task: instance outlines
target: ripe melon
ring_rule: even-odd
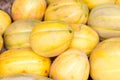
[[[17,20],[21,19],[25,19],[29,18],[42,20],[43,17],[46,9],[46,5],[47,5],[45,0],[15,0],[12,6],[11,13],[12,13],[12,17],[14,21]]]
[[[120,59],[120,37],[116,38],[110,38],[103,41],[99,43],[95,49],[93,51],[90,56],[90,61],[91,69],[90,74],[93,79],[94,80],[120,80],[120,61],[119,63]]]
[[[7,49],[20,48],[26,48],[30,47],[29,38],[30,34],[32,30],[36,25],[40,23],[40,21],[39,20],[31,19],[22,19],[20,20],[14,21],[9,27],[6,31],[4,35],[4,38],[5,46]]]
[[[12,50],[8,50],[4,52],[1,54],[0,55],[0,77],[3,77],[8,75],[23,74],[33,74],[43,76],[48,76],[51,63],[51,60],[49,58],[43,57],[38,55],[30,49],[10,49]]]
[[[53,62],[50,69],[50,77],[54,80],[86,80],[88,79],[89,71],[90,70],[88,58],[86,54],[76,49],[70,49],[66,51],[59,55]]]
[[[46,9],[45,16],[44,20],[48,21],[51,20],[60,20],[70,23],[75,23],[73,24],[81,23],[79,24],[83,23],[84,25],[87,21],[88,17],[88,12],[89,12],[88,8],[82,0],[76,0],[78,1],[72,0],[55,0],[54,3],[53,3],[47,6],[49,7]]]
[[[62,52],[66,50],[69,46],[71,42],[73,36],[73,32],[71,26],[68,24],[62,21],[45,21],[43,22],[42,22],[37,26],[34,28],[33,29],[30,35],[30,46],[32,47],[33,51],[34,51],[38,54],[45,57],[53,57],[58,55]]]
[[[90,13],[88,21],[88,23],[93,29],[97,31],[97,32],[101,38],[101,39],[105,39],[113,37],[120,37],[120,7],[119,5],[111,4],[106,4],[98,6],[93,9],[92,10]]]
[[[11,23],[11,18],[10,17],[5,11],[1,10],[0,11],[0,35],[3,35],[4,33]]]
[[[88,55],[89,55],[91,51],[95,48],[99,41],[99,37],[97,33],[94,31],[96,30],[94,30],[90,27],[86,25],[82,24],[72,24],[72,27],[74,31],[74,36],[71,43],[70,48],[73,48],[81,50],[87,54]]]

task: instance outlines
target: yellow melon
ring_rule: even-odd
[[[70,23],[75,23],[73,24],[79,23],[83,23],[84,25],[87,21],[88,17],[88,11],[89,13],[88,8],[83,1],[79,0],[78,1],[72,0],[55,0],[54,3],[53,3],[47,6],[49,7],[46,9],[45,18],[46,21],[53,20],[60,20]]]
[[[43,57],[38,55],[30,49],[10,49],[12,50],[8,50],[4,52],[1,54],[0,55],[0,77],[3,77],[8,75],[23,74],[34,74],[42,76],[48,76],[50,67],[51,61],[49,58]]]
[[[36,25],[40,23],[40,21],[39,20],[31,19],[20,19],[22,20],[18,20],[12,23],[6,31],[4,35],[5,46],[7,49],[20,48],[26,48],[30,47],[29,41],[29,37],[32,30]]]
[[[90,27],[86,25],[82,24],[72,24],[72,27],[74,31],[74,36],[71,43],[70,48],[73,48],[81,50],[87,54],[88,55],[89,55],[91,51],[95,48],[99,41],[99,37],[97,33]]]
[[[1,10],[0,11],[0,35],[2,35],[4,33],[11,23],[11,19],[9,15],[5,12]]]
[[[73,32],[72,29],[69,24],[66,23],[62,21],[45,21],[43,22],[42,22],[37,26],[34,28],[33,29],[30,36],[30,44],[33,50],[37,53],[42,56],[49,57],[57,56],[58,55],[69,47],[70,44],[73,36]]]
[[[120,80],[120,74],[119,76],[120,72],[120,62],[119,64],[120,58],[120,37],[118,38],[110,38],[103,41],[97,45],[97,46],[93,51],[90,56],[90,61],[91,69],[90,74],[93,79],[94,80]]]
[[[16,20],[29,18],[42,20],[43,17],[46,9],[46,1],[44,0],[15,0],[12,6],[11,13],[12,11],[12,16],[13,20]]]
[[[87,57],[86,54],[76,49],[70,49],[64,52],[55,59],[52,64],[50,70],[50,77],[54,80],[87,80],[89,75],[89,71],[90,67],[89,66],[89,62]]]
[[[111,4],[105,4],[103,5],[97,6],[96,8],[92,9],[92,11],[90,13],[88,21],[88,25],[90,25],[93,29],[97,31],[97,32],[101,38],[101,39],[105,39],[113,37],[120,37],[120,21],[119,23],[120,19],[120,7],[119,5]]]

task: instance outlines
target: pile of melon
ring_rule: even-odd
[[[0,0],[0,4],[3,4],[0,7],[0,80],[120,80],[120,62],[119,64],[120,56],[120,0]]]

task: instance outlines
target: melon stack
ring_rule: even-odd
[[[119,24],[120,18],[120,0],[15,0],[7,1],[1,0],[0,3],[4,6],[0,7],[0,64],[0,80],[120,80],[120,62],[119,64],[120,56],[120,22]]]

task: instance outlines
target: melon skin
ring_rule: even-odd
[[[30,35],[30,45],[33,50],[34,51],[39,55],[46,57],[53,57],[57,56],[67,49],[69,46],[73,37],[73,31],[70,25],[65,22],[61,21],[46,21],[42,22],[37,26],[34,28],[33,29]]]
[[[4,33],[12,22],[10,16],[7,14],[8,13],[2,10],[0,10],[0,35],[3,35]]]
[[[120,0],[116,0],[116,4],[120,5]]]
[[[111,4],[106,4],[98,6],[96,8],[92,9],[92,11],[90,13],[88,21],[88,25],[92,27],[99,35],[102,41],[103,38],[104,39],[105,39],[113,37],[120,37],[120,22],[119,24],[120,18],[120,7],[119,5]]]
[[[49,5],[48,6],[45,13],[45,18],[44,19],[45,21],[54,20],[61,20],[69,23],[78,24],[80,23],[81,25],[81,23],[85,24],[86,23],[88,19],[88,15],[89,11],[88,8],[84,2],[80,0],[79,1],[71,0],[55,0],[54,2]]]
[[[78,49],[84,52],[89,56],[91,52],[96,46],[99,42],[99,36],[96,31],[91,28],[90,26],[82,24],[71,24],[74,31],[74,36],[71,43],[70,48],[73,48]]]
[[[29,37],[32,30],[35,26],[38,26],[36,25],[40,23],[40,21],[39,20],[31,19],[23,19],[15,21],[9,26],[9,27],[4,34],[4,38],[5,46],[6,49],[21,48],[30,48]]]
[[[0,55],[0,77],[4,77],[9,75],[13,75],[26,74],[32,74],[42,76],[48,76],[50,68],[51,62],[50,58],[43,57],[38,55],[29,48],[23,49],[24,48],[20,49],[13,49],[5,51],[1,54]]]
[[[45,0],[15,0],[13,3],[11,10],[11,14],[14,21],[21,19],[25,19],[30,18],[35,19],[42,20],[46,9],[47,4]]]
[[[90,56],[90,65],[91,67],[90,74],[93,80],[120,80],[120,75],[119,77],[120,71],[120,62],[119,64],[120,58],[120,39],[119,37],[117,38],[110,38],[103,41],[99,43],[95,49],[93,51]]]
[[[115,4],[116,0],[82,0],[85,2],[89,9],[92,9],[100,5],[105,4]]]
[[[50,77],[54,80],[87,80],[88,78],[90,68],[88,59],[87,55],[83,52],[80,51],[76,49],[69,49],[67,50],[57,57],[53,62],[50,69]]]

